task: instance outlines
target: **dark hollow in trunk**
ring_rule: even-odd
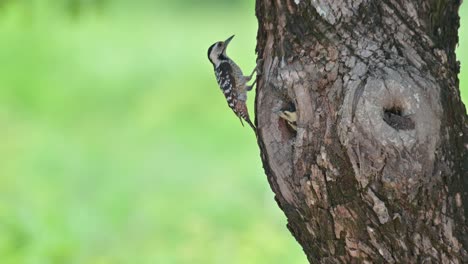
[[[355,1],[256,0],[256,13],[259,23],[257,51],[261,60],[255,107],[262,161],[277,202],[288,218],[288,228],[301,245],[311,263],[468,263],[468,177],[467,173],[468,159],[468,129],[466,111],[460,98],[458,77],[459,67],[454,50],[458,41],[459,11],[460,0],[385,0],[379,1],[359,0]],[[296,130],[278,115],[282,110],[297,111]]]

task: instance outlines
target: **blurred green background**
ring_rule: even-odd
[[[255,61],[256,21],[253,1],[163,1],[57,0],[0,0],[0,158],[0,263],[267,263],[306,263],[305,256],[285,227],[285,217],[277,207],[263,171],[255,138],[249,127],[242,128],[239,121],[228,108],[217,86],[206,52],[210,44],[236,33],[229,52],[246,72],[254,68]],[[468,98],[468,68],[462,63],[468,60],[468,8],[466,4],[461,9],[462,22],[458,55],[462,62],[461,89],[466,102]]]

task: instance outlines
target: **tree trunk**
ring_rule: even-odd
[[[459,67],[454,50],[458,41],[459,11],[460,0],[384,0],[380,1],[358,0],[311,0],[256,0],[256,9],[259,25],[257,50],[260,61],[261,75],[259,75],[255,107],[262,161],[277,202],[288,218],[288,228],[301,245],[311,263],[468,263],[468,172],[468,128],[466,110],[460,99],[458,77]],[[278,114],[283,110],[296,111],[298,117],[296,131]]]

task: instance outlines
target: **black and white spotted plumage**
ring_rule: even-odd
[[[224,42],[217,42],[210,47],[208,51],[208,56],[213,65],[217,82],[227,101],[228,105],[239,118],[243,126],[242,120],[244,120],[256,131],[256,128],[250,120],[246,104],[247,96],[247,92],[253,87],[246,84],[251,78],[251,76],[244,76],[241,70],[225,53],[227,45],[233,36]]]
[[[222,61],[215,70],[216,79],[228,103],[229,107],[234,108],[237,103],[236,81],[233,75],[233,71],[231,66],[228,61]]]

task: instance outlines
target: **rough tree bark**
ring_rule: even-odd
[[[311,263],[468,263],[468,220],[467,138],[468,128],[465,108],[460,99],[458,77],[459,67],[454,50],[458,40],[459,17],[457,12],[461,1],[453,0],[256,0],[256,12],[259,22],[257,50],[262,73],[259,77],[255,107],[259,136],[258,140],[265,170],[278,203],[288,218],[288,228],[301,245]],[[297,132],[277,115],[280,110],[298,111]]]

